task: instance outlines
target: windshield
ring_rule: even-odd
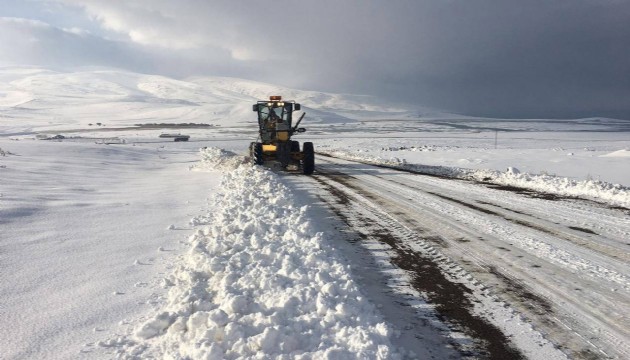
[[[267,120],[273,120],[281,122],[287,120],[287,116],[288,112],[286,111],[285,107],[270,107],[262,104],[259,108],[259,113],[260,119],[264,121]]]

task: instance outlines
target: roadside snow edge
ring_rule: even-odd
[[[342,359],[379,359],[400,358],[393,350],[389,338],[392,332],[371,303],[362,296],[347,267],[322,233],[316,232],[309,219],[307,206],[298,206],[290,189],[284,185],[278,176],[267,170],[246,164],[234,154],[214,148],[200,150],[205,165],[233,169],[225,172],[220,188],[224,190],[213,199],[210,213],[192,220],[199,227],[189,240],[190,248],[173,273],[163,281],[170,287],[165,307],[136,330],[133,340],[119,341],[119,356],[129,358],[152,356],[175,358],[232,359],[288,356],[293,359],[329,358]]]

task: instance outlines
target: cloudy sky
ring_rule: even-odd
[[[439,108],[467,114],[501,117],[535,117],[560,118],[607,116],[630,120],[630,0],[320,0],[314,1],[268,0],[0,0],[0,65],[35,65],[68,70],[84,66],[108,66],[181,78],[196,75],[234,76],[305,89],[371,94],[387,99]]]

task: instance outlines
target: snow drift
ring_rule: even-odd
[[[215,148],[201,149],[204,166],[220,166],[233,169],[226,172],[220,186],[223,191],[212,200],[211,212],[192,221],[199,229],[189,238],[190,249],[172,274],[163,281],[170,287],[167,302],[162,310],[138,328],[132,339],[104,342],[105,346],[118,346],[121,358],[148,357],[222,359],[261,358],[322,359],[397,358],[390,341],[391,330],[383,321],[373,305],[362,295],[350,274],[348,267],[335,251],[333,245],[310,223],[308,206],[300,206],[292,193],[275,174],[259,167],[243,164],[243,157]]]
[[[470,169],[455,167],[422,165],[409,163],[403,158],[394,157],[390,158],[384,158],[360,152],[335,149],[337,150],[320,150],[319,153],[343,159],[362,162],[370,164],[386,166],[399,169],[415,171],[424,174],[495,183],[495,184],[511,186],[552,194],[566,196],[581,197],[611,204],[617,206],[630,207],[630,189],[624,186],[597,180],[576,180],[568,178],[543,174],[536,174],[522,173],[515,168],[510,167],[504,172],[487,169]]]

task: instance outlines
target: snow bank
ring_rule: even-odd
[[[622,149],[620,150],[603,155],[600,156],[602,157],[615,157],[630,158],[630,150],[626,149]]]
[[[557,195],[583,197],[607,203],[618,206],[630,207],[630,189],[618,184],[613,184],[597,180],[585,180],[579,181],[568,178],[543,174],[513,173],[509,171],[503,172],[491,170],[468,170],[471,172],[470,176],[476,180],[481,181],[488,181],[496,184],[513,186]]]
[[[246,163],[247,159],[246,158],[235,153],[227,150],[215,147],[208,148],[202,148],[200,152],[202,160],[203,161],[191,169],[204,169],[229,170],[233,170]]]
[[[192,220],[199,227],[190,238],[190,249],[175,270],[164,282],[170,287],[166,304],[162,310],[137,329],[132,339],[107,341],[103,346],[117,346],[120,356],[129,358],[142,357],[209,359],[275,358],[292,359],[329,359],[398,358],[389,340],[392,331],[383,321],[373,305],[362,296],[348,269],[327,239],[314,229],[308,217],[308,208],[297,205],[291,192],[274,173],[259,167],[243,164],[225,174],[220,187],[224,191],[213,198],[212,212]],[[205,165],[209,166],[242,163],[243,158],[215,147],[201,150]]]
[[[414,171],[425,174],[488,182],[503,185],[518,187],[557,195],[582,197],[604,202],[617,206],[630,207],[630,189],[624,186],[596,180],[587,180],[579,181],[568,178],[542,174],[536,174],[522,173],[510,167],[504,172],[486,169],[479,170],[454,167],[432,166],[408,163],[405,159],[394,157],[389,159],[364,153],[341,150],[320,151],[320,153],[339,158],[395,168]]]

